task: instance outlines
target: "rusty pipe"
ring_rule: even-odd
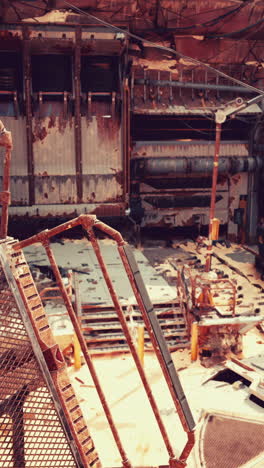
[[[109,236],[114,240],[116,241],[118,245],[124,245],[125,243],[122,236],[118,231],[102,222],[103,221],[96,220],[94,224],[94,227],[100,230]],[[87,224],[87,220],[86,218],[82,224],[85,229],[88,230],[91,225],[91,224],[89,221]]]
[[[38,242],[42,243],[46,238],[50,238],[61,233],[62,232],[70,229],[79,225],[85,226],[87,225],[93,225],[96,221],[96,215],[80,215],[80,216],[64,223],[49,230],[45,230],[29,238],[22,241],[18,242],[13,246],[14,250],[19,250]]]
[[[214,165],[214,157],[209,156],[197,157],[189,157],[179,156],[175,157],[167,156],[135,156],[131,160],[132,179],[142,181],[148,178],[165,177],[174,178],[183,174],[194,175],[198,174],[205,175],[211,175]],[[228,174],[234,174],[242,172],[252,173],[262,169],[264,165],[261,157],[239,156],[222,156],[219,162],[218,173],[223,175]]]
[[[202,89],[206,90],[227,91],[251,94],[255,92],[254,90],[246,88],[241,86],[231,85],[223,85],[207,83],[200,83],[188,82],[172,80],[159,80],[161,79],[156,80],[147,78],[143,79],[139,78],[134,80],[134,84],[137,85],[167,87],[167,86],[179,88],[196,89],[200,90]]]

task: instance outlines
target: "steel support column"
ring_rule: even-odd
[[[75,125],[74,129],[75,133],[75,156],[76,176],[77,198],[77,203],[81,203],[83,198],[82,171],[82,152],[81,129],[81,84],[80,80],[81,64],[81,41],[82,31],[80,26],[77,26],[75,32],[75,41],[74,64],[74,119]]]
[[[130,97],[130,93],[127,79],[125,79],[123,85],[122,94],[123,92],[122,107],[122,140],[123,146],[122,150],[123,168],[123,199],[126,204],[126,208],[129,201],[130,173],[130,117],[129,113]]]
[[[32,114],[31,91],[31,73],[30,50],[30,41],[28,31],[25,27],[23,30],[23,62],[24,84],[25,113],[26,119],[26,130],[27,152],[28,183],[29,205],[35,205],[35,191],[34,168],[33,141],[32,122]]]

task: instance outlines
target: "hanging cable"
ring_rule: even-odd
[[[240,4],[239,6],[216,17],[203,23],[198,23],[187,26],[175,28],[175,31],[182,31],[199,27],[205,27],[203,26],[209,27],[214,26],[227,17],[235,13],[236,13],[242,9],[247,5],[247,2]],[[164,11],[167,11],[176,15],[178,14],[172,10],[169,9],[160,5],[160,9]],[[151,3],[151,5],[153,5],[154,6],[155,5]]]
[[[264,91],[260,90],[260,89],[239,80],[230,76],[223,72],[205,63],[181,53],[169,47],[163,46],[156,43],[143,38],[135,34],[113,25],[104,20],[82,10],[72,4],[66,0],[63,0],[63,3],[72,9],[80,14],[84,15],[108,28],[124,34],[138,41],[149,45],[155,48],[168,52],[181,58],[192,62],[197,65],[200,65],[217,74],[238,84],[259,94],[264,96]]]
[[[213,35],[213,34],[205,36],[206,39],[219,39],[227,37],[232,37],[237,34],[243,33],[255,27],[264,22],[264,18],[261,18],[260,20],[253,24],[249,25],[246,27],[236,31],[234,31],[230,33],[225,33],[217,35]]]

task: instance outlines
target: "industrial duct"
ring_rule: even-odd
[[[132,178],[140,180],[151,177],[162,177],[160,176],[174,177],[180,174],[193,174],[211,175],[213,170],[213,157],[195,157],[191,158],[183,157],[139,157],[131,159],[131,168]],[[233,174],[244,172],[254,172],[263,169],[263,160],[259,157],[219,157],[219,164],[218,173],[222,175]]]

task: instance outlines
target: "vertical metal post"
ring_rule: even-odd
[[[26,117],[26,130],[27,152],[28,183],[29,201],[29,205],[35,205],[35,191],[34,168],[33,141],[32,122],[32,115],[31,92],[31,74],[30,51],[30,40],[28,37],[28,32],[25,27],[23,30],[23,62],[24,84],[25,109]]]
[[[74,107],[75,111],[74,116],[75,128],[74,126],[75,136],[75,156],[76,176],[77,198],[77,203],[81,203],[83,198],[82,170],[82,151],[81,128],[81,83],[80,79],[81,67],[81,37],[82,35],[81,26],[77,26],[75,32],[75,40],[74,63]]]
[[[75,312],[79,321],[79,322],[81,326],[82,308],[80,293],[80,289],[78,273],[77,272],[73,272],[72,274],[73,280],[73,284],[75,300],[74,302],[75,306]]]
[[[144,366],[144,330],[145,332],[144,324],[139,324],[137,330],[137,346],[139,358],[142,366]]]
[[[212,242],[212,231],[213,221],[215,213],[216,194],[217,180],[218,175],[219,157],[221,137],[221,128],[222,128],[220,123],[216,123],[215,149],[214,154],[213,171],[212,178],[211,201],[210,205],[209,222],[208,244],[207,251],[205,267],[205,272],[209,272],[211,268]]]
[[[192,322],[191,329],[191,359],[192,361],[196,361],[198,356],[198,342],[199,326],[197,322]]]
[[[129,90],[128,81],[126,77],[123,86],[123,101],[122,124],[122,130],[123,152],[123,158],[122,156],[123,164],[123,200],[127,206],[129,200],[130,184],[130,124],[130,117],[129,113],[130,99],[130,94]]]

